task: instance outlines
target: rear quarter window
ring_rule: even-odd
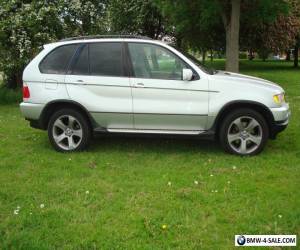
[[[39,65],[39,68],[41,73],[50,74],[66,74],[67,69],[71,59],[77,49],[79,45],[77,44],[72,44],[68,45],[64,45],[56,48],[46,55]]]

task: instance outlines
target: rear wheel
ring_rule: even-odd
[[[249,109],[238,109],[228,114],[223,121],[221,126],[219,135],[221,144],[222,146],[227,152],[239,155],[254,155],[260,153],[263,149],[268,139],[269,135],[269,131],[268,126],[263,116],[259,113],[253,110]]]
[[[90,141],[91,134],[91,130],[87,120],[84,115],[77,111],[72,109],[63,109],[54,113],[50,119],[48,126],[48,136],[50,141],[54,148],[58,151],[65,152],[80,151],[85,149],[88,145]]]

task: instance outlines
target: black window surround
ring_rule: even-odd
[[[110,42],[105,41],[101,42],[94,42],[78,43],[66,44],[59,46],[52,50],[43,58],[39,64],[39,69],[42,74],[40,66],[45,59],[52,53],[59,48],[64,46],[75,45],[79,46],[75,50],[68,63],[66,69],[62,75],[66,74],[73,75],[73,68],[85,46],[89,46],[90,44],[99,43],[122,43],[121,49],[122,75],[118,76],[106,75],[95,75],[91,74],[90,69],[90,60],[89,63],[89,71],[87,75],[91,76],[114,77],[130,77],[135,78],[131,57],[129,52],[128,43],[135,43],[139,44],[152,45],[160,47],[166,50],[177,58],[185,63],[193,72],[193,78],[191,81],[199,80],[200,78],[199,74],[196,71],[191,65],[172,51],[165,47],[161,45],[153,43],[141,42],[123,42],[115,41],[117,42],[112,41]],[[88,47],[88,59],[90,55],[90,50]],[[45,74],[59,74],[57,73],[43,73]],[[160,79],[163,80],[170,80],[168,79]],[[150,79],[155,79],[153,78],[147,78]]]

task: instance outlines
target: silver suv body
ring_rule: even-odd
[[[28,64],[23,73],[23,101],[20,106],[23,114],[33,127],[47,130],[52,145],[59,151],[76,151],[86,148],[94,132],[127,133],[178,134],[218,138],[226,151],[237,154],[250,155],[260,153],[268,138],[273,138],[287,126],[290,112],[288,104],[284,101],[284,89],[270,81],[234,73],[210,70],[201,65],[196,59],[162,42],[148,39],[123,37],[125,38],[86,38],[70,39],[45,45],[43,50]]]

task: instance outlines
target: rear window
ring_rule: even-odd
[[[50,74],[65,74],[67,70],[67,68],[72,57],[79,45],[77,44],[69,44],[71,45],[67,45],[61,46],[55,49],[46,56],[42,61],[39,66],[41,73]]]

